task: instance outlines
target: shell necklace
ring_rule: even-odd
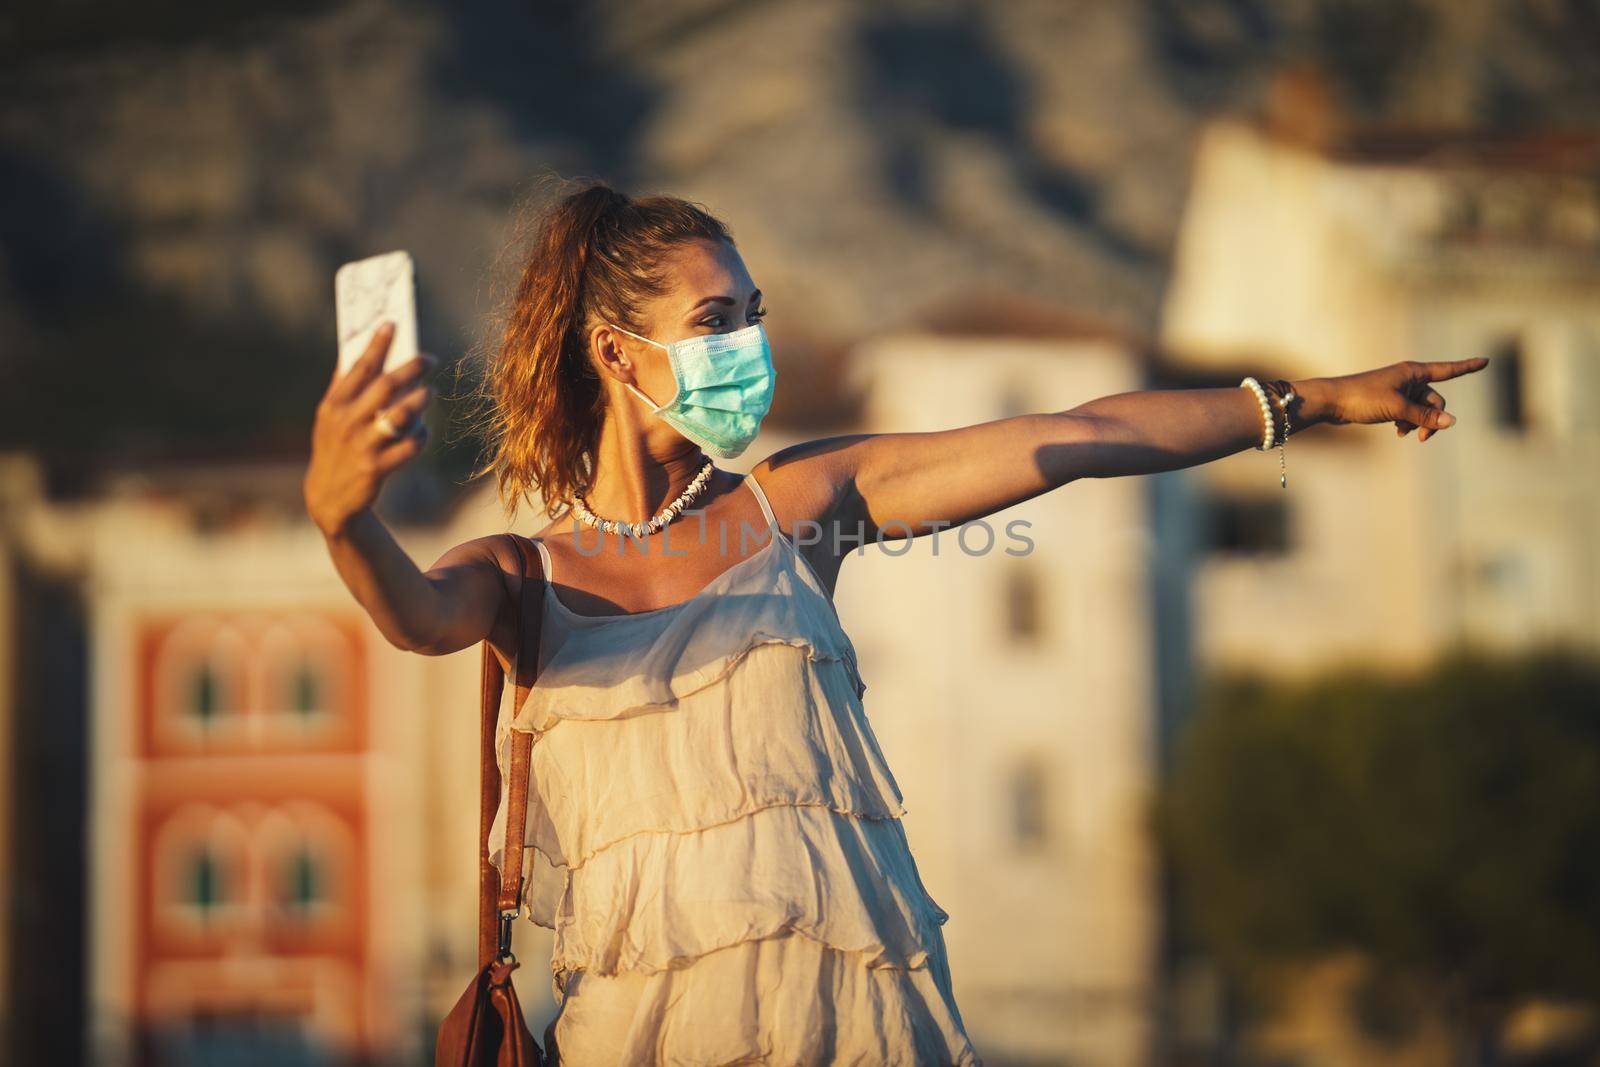
[[[647,522],[635,523],[599,518],[588,507],[581,492],[573,497],[572,508],[575,515],[588,526],[597,528],[606,533],[628,533],[637,538],[642,538],[662,529],[682,512],[705,490],[715,469],[713,461],[709,459],[678,497],[660,513]]]

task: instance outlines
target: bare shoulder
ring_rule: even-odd
[[[467,540],[446,550],[429,569],[430,576],[438,577],[441,572],[462,568],[492,569],[507,577],[514,574],[518,565],[516,549],[507,533],[495,533]]]
[[[762,459],[752,470],[769,499],[783,526],[790,527],[796,521],[824,522],[837,513],[839,502],[851,492],[852,474],[857,457],[856,446],[873,435],[867,434],[849,434],[815,439],[790,445]]]
[[[764,458],[751,469],[767,496],[781,528],[792,537],[802,522],[814,530],[831,528],[847,508],[854,494],[854,473],[859,457],[859,445],[873,436],[869,434],[849,434],[815,439],[790,445]],[[815,567],[824,572],[837,569],[833,551],[822,545],[835,543],[833,538],[825,538],[821,543],[813,537],[806,539],[814,543],[804,551]]]

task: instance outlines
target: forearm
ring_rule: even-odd
[[[415,650],[430,646],[442,623],[445,607],[441,593],[398,544],[379,518],[370,509],[360,512],[339,530],[323,530],[325,543],[341,579],[371,617],[383,636],[399,649]]]
[[[1091,441],[1060,457],[1075,468],[1074,475],[1104,478],[1153,473],[1199,465],[1261,444],[1265,427],[1255,391],[1242,387],[1133,391],[1101,397],[1062,413],[1091,420],[1096,429]],[[1290,382],[1300,400],[1291,407],[1291,435],[1329,419],[1327,378],[1308,378]],[[1281,414],[1274,410],[1281,435]]]

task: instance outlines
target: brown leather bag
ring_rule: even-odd
[[[495,750],[495,735],[505,673],[487,640],[482,645],[481,687],[479,893],[478,973],[440,1025],[436,1047],[436,1067],[545,1067],[545,1058],[528,1027],[510,975],[520,964],[511,952],[512,923],[520,912],[525,828],[533,735],[513,730],[503,872],[490,863],[490,830],[499,802],[500,779]],[[530,581],[543,582],[540,559],[528,550],[526,539],[510,534],[522,563],[523,578],[517,592],[517,640],[521,642],[527,600],[522,590]],[[539,640],[537,630],[524,658],[537,669]],[[514,700],[517,679],[510,680]]]

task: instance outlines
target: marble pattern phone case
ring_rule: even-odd
[[[388,350],[383,369],[389,371],[414,358],[418,352],[413,259],[407,251],[399,250],[347,263],[338,269],[335,278],[336,320],[340,372],[346,372],[365,350],[379,324],[388,318],[396,323],[396,332]]]

